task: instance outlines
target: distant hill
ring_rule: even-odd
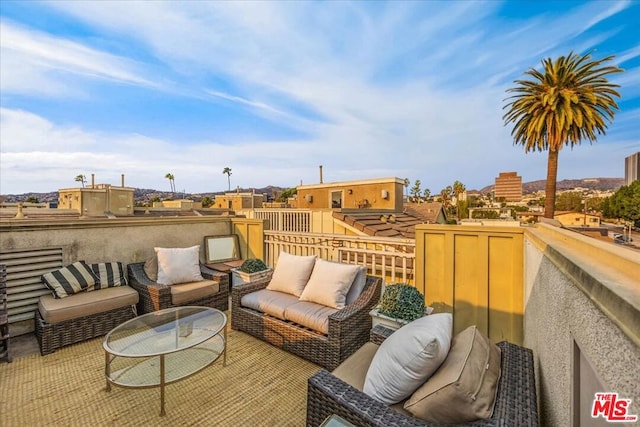
[[[562,180],[557,182],[557,190],[561,191],[577,188],[583,188],[602,191],[616,190],[624,184],[624,178],[586,178],[582,179],[570,179]],[[169,199],[186,198],[198,201],[205,197],[213,198],[217,195],[221,195],[229,191],[208,192],[200,193],[174,193],[149,189],[140,189],[136,188],[134,191],[134,199],[136,203],[143,204],[148,202],[156,197],[163,199]],[[32,193],[0,195],[0,199],[10,203],[25,201],[30,198],[34,198],[41,202],[56,202],[58,199],[58,191],[46,193]],[[245,188],[235,189],[231,191],[249,192],[253,190],[258,194],[266,194],[268,200],[275,198],[278,194],[287,188],[279,187],[270,185],[262,188]],[[546,180],[539,180],[523,183],[523,194],[529,194],[544,190]],[[480,193],[485,194],[493,190],[494,185],[490,185],[479,190]]]
[[[624,178],[585,178],[583,179],[566,179],[557,182],[557,190],[560,191],[569,190],[577,188],[585,188],[590,190],[607,191],[615,191],[624,184]],[[523,194],[528,194],[546,190],[545,189],[546,180],[539,180],[523,183]],[[482,194],[486,194],[494,189],[494,185],[490,185],[479,190]]]
[[[142,189],[136,188],[134,191],[134,202],[142,204],[148,202],[157,197],[160,199],[174,199],[185,198],[198,201],[205,197],[213,198],[217,195],[222,195],[229,191],[208,192],[202,193],[183,193],[177,192],[175,193],[150,189]],[[9,203],[23,202],[30,198],[36,199],[42,203],[57,202],[58,198],[58,191],[46,193],[32,193],[0,195],[0,198]],[[262,188],[246,188],[235,189],[231,191],[248,192],[255,190],[255,194],[266,194],[267,199],[273,199],[274,196],[286,189],[270,185]]]

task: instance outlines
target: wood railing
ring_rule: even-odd
[[[289,232],[309,233],[313,231],[312,226],[312,214],[311,210],[304,209],[253,209],[248,217],[259,219],[268,220],[268,228],[271,230]]]
[[[415,262],[415,240],[409,239],[370,237],[313,233],[285,232],[270,230],[264,230],[265,240],[266,260],[269,265],[274,266],[281,251],[297,255],[315,255],[323,259],[366,266],[370,275],[382,277],[386,283],[405,283],[414,284],[415,278],[414,266]]]

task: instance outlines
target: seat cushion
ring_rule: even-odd
[[[200,246],[196,245],[188,248],[154,248],[156,253],[158,266],[157,283],[167,285],[186,283],[200,281],[204,280],[201,274],[199,259],[199,254]]]
[[[332,373],[333,375],[352,386],[362,392],[364,385],[367,371],[379,347],[378,345],[371,342],[367,342],[354,353],[342,362]]]
[[[45,322],[50,323],[58,323],[64,321],[83,317],[116,309],[125,306],[137,304],[139,295],[135,290],[128,286],[119,286],[92,292],[85,292],[76,294],[63,299],[56,299],[51,295],[44,295],[39,298],[38,309]]]
[[[178,284],[170,286],[172,302],[175,305],[185,305],[190,302],[205,298],[214,295],[220,291],[219,282],[211,280],[200,280],[200,281]]]
[[[396,403],[408,397],[436,371],[445,359],[450,347],[452,331],[452,316],[449,312],[421,317],[400,328],[385,340],[380,346],[368,370],[363,391],[375,399],[388,405]]]
[[[314,302],[329,307],[337,309],[344,308],[347,294],[360,268],[360,266],[327,261],[322,259],[318,259],[315,264],[308,282],[304,288],[300,296],[300,300]]]
[[[328,317],[339,310],[319,304],[310,302],[305,302],[301,301],[286,307],[284,315],[285,319],[319,332],[326,335],[328,332]]]
[[[244,295],[241,300],[241,305],[273,316],[283,320],[285,319],[285,312],[286,308],[299,302],[299,298],[287,293],[265,289],[261,290]]]
[[[404,407],[415,416],[433,423],[442,424],[465,423],[473,420],[490,418],[493,412],[497,390],[497,386],[501,372],[501,353],[499,348],[495,345],[474,326],[470,326],[453,338],[451,348],[447,357],[440,367],[427,382],[415,391],[405,403]]]
[[[45,274],[41,276],[42,282],[52,291],[55,298],[64,298],[81,292],[85,292],[89,288],[93,289],[96,284],[99,280],[90,267],[83,261],[79,261],[72,264]]]
[[[310,277],[316,261],[316,256],[300,256],[292,255],[286,252],[280,252],[277,263],[272,276],[271,280],[267,286],[268,290],[283,292],[299,297],[308,281]]]

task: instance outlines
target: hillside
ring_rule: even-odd
[[[586,178],[582,179],[570,179],[558,181],[557,186],[558,191],[568,190],[576,188],[585,188],[591,190],[607,191],[608,190],[616,190],[625,183],[623,178]],[[228,191],[209,192],[203,193],[174,193],[150,189],[135,189],[134,194],[135,203],[143,204],[148,202],[155,198],[164,199],[169,199],[186,198],[198,201],[205,197],[213,198],[217,195],[222,195]],[[9,203],[22,202],[30,198],[36,199],[40,202],[56,202],[58,199],[58,191],[46,193],[32,193],[0,195],[0,198]],[[240,188],[239,192],[248,192],[254,190],[258,194],[266,194],[269,200],[273,199],[276,194],[286,189],[270,185],[265,187],[253,189]],[[523,194],[528,194],[540,191],[544,191],[545,180],[538,180],[529,182],[523,183]],[[484,194],[493,190],[494,185],[489,185],[478,191]]]
[[[624,178],[585,178],[583,179],[566,179],[557,182],[557,190],[560,191],[569,190],[577,188],[583,188],[591,190],[605,191],[610,190],[616,190],[624,184]],[[538,180],[529,182],[523,183],[523,194],[528,194],[540,191],[544,191],[546,180]],[[478,190],[483,194],[492,191],[495,185],[490,185]]]

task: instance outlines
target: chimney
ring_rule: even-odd
[[[91,188],[95,188],[95,175],[93,172],[91,175]]]
[[[323,172],[322,170],[323,166],[321,165],[319,165],[319,174],[320,182],[322,185],[323,181]]]
[[[121,174],[121,187],[123,187],[124,189],[125,185],[125,175],[123,174]]]

